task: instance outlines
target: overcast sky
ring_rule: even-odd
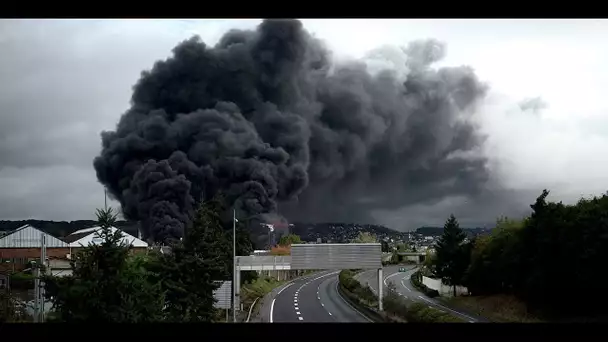
[[[486,151],[498,165],[496,171],[508,188],[535,191],[546,187],[552,189],[552,198],[572,201],[582,195],[599,194],[608,189],[608,110],[606,99],[608,92],[608,48],[603,44],[608,38],[608,22],[587,20],[304,20],[305,27],[327,43],[337,58],[360,57],[370,50],[383,45],[404,45],[414,39],[435,38],[447,43],[447,56],[442,65],[470,65],[492,89],[478,116],[481,127],[488,135]],[[0,219],[25,219],[30,218],[60,220],[89,219],[94,216],[94,209],[104,204],[103,189],[96,179],[91,161],[100,151],[100,131],[114,128],[121,114],[128,108],[131,89],[142,70],[150,68],[156,60],[166,58],[177,43],[196,34],[212,45],[229,28],[253,28],[259,20],[81,20],[1,20],[0,25],[0,188]],[[420,224],[428,219],[424,214],[430,208],[410,208],[399,213],[381,213],[379,219],[393,228],[404,216],[421,215]],[[535,198],[524,199],[527,205]]]

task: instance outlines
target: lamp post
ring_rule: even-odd
[[[240,221],[236,217],[236,202],[233,208],[233,276],[232,280],[233,296],[233,301],[232,305],[233,311],[233,322],[237,323],[236,322],[236,317],[237,305],[241,302],[237,300],[237,290],[238,282],[240,281],[240,277],[237,276],[236,255],[236,223]],[[257,216],[256,214],[251,216],[244,219],[246,221]]]

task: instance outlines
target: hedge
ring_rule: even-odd
[[[10,275],[10,285],[11,289],[18,289],[27,290],[35,288],[35,277],[34,275],[18,272],[19,273],[14,273]]]

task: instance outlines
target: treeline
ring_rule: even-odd
[[[428,263],[432,271],[450,285],[459,284],[466,285],[472,295],[512,294],[525,301],[529,309],[553,318],[563,317],[604,316],[607,312],[608,297],[602,296],[606,286],[602,278],[603,268],[608,260],[608,195],[584,199],[573,205],[546,201],[549,192],[545,190],[531,206],[533,214],[521,220],[499,219],[491,235],[478,237],[469,243],[463,243],[463,234],[453,216],[446,224],[445,231],[438,244],[435,258]]]
[[[444,229],[443,227],[420,227],[415,230],[415,233],[425,236],[442,236]],[[489,234],[492,230],[489,228],[462,228],[465,233],[468,237],[472,237]]]
[[[116,225],[116,216],[111,209],[98,211],[98,225],[102,227],[100,234],[102,241],[99,245],[90,245],[79,252],[71,262],[72,275],[60,277],[44,274],[45,297],[52,302],[53,309],[47,321],[74,322],[94,321],[103,322],[206,322],[223,320],[224,315],[214,308],[213,291],[219,286],[218,281],[232,280],[232,222],[223,222],[221,213],[226,212],[226,207],[220,197],[201,204],[192,223],[182,240],[172,242],[169,254],[154,250],[135,254],[130,246],[121,243],[122,235],[120,231],[113,232],[108,228]],[[251,241],[243,226],[237,226],[237,254],[248,255],[252,250]],[[242,283],[250,282],[256,272],[243,272]]]

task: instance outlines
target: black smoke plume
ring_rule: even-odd
[[[220,191],[247,213],[280,213],[290,219],[307,221],[332,220],[368,220],[372,210],[397,208],[414,203],[428,203],[453,195],[472,195],[483,189],[489,175],[484,158],[477,152],[482,140],[470,121],[475,105],[487,90],[469,67],[433,68],[432,64],[443,58],[445,47],[435,40],[413,42],[401,51],[408,57],[404,63],[405,77],[390,69],[372,73],[364,61],[336,64],[322,43],[308,34],[298,20],[265,20],[253,31],[230,31],[212,48],[195,36],[174,48],[172,58],[157,62],[150,71],[144,71],[133,92],[131,108],[122,116],[114,132],[102,132],[102,152],[94,161],[98,179],[121,204],[126,218],[142,221],[145,237],[158,241],[180,237],[190,220],[195,203]]]

